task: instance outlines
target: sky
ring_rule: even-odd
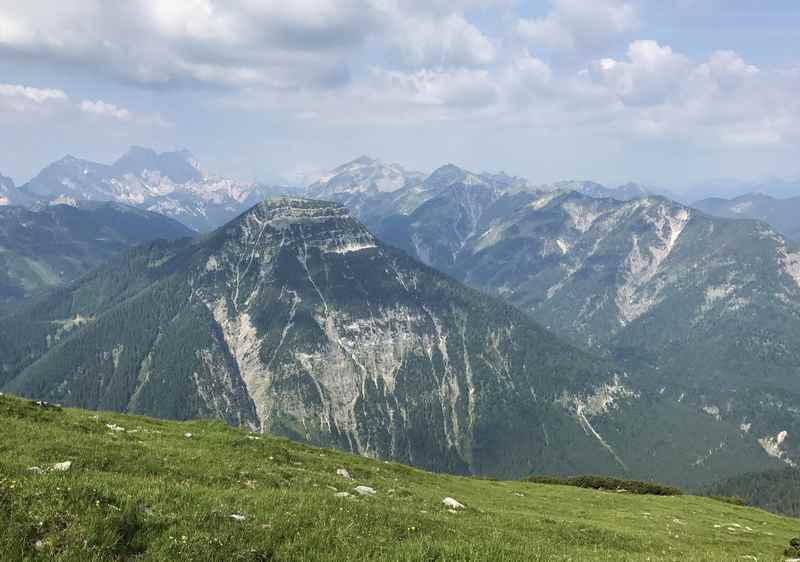
[[[0,0],[0,172],[23,184],[47,164],[67,154],[109,163],[134,144],[165,150],[189,148],[209,170],[243,179],[304,183],[318,173],[364,154],[425,172],[451,162],[474,171],[502,171],[538,182],[586,178],[612,185],[634,181],[675,189],[719,178],[799,177],[800,169],[800,2],[793,0],[133,0],[110,2],[105,0]]]

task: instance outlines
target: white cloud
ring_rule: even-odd
[[[393,98],[396,102],[416,105],[461,108],[483,108],[493,105],[498,99],[497,87],[488,71],[480,69],[421,70],[416,72],[387,71],[380,69],[374,69],[374,88],[384,98]]]
[[[398,18],[392,41],[394,48],[398,53],[402,62],[411,67],[462,66],[486,66],[494,61],[496,54],[495,45],[476,27],[459,14],[449,14],[441,18]]]
[[[62,90],[56,89],[43,89],[27,86],[15,84],[0,84],[0,112],[14,112],[21,113],[44,110],[47,104],[67,101],[68,97]]]
[[[475,66],[489,65],[495,58],[496,45],[465,17],[460,8],[475,2],[463,2],[446,9],[400,0],[154,0],[132,0],[123,4],[101,0],[72,0],[54,5],[48,0],[28,0],[24,3],[0,0],[3,6],[0,18],[0,49],[32,58],[77,64],[125,81],[159,88],[203,84],[233,88],[256,87],[289,90],[335,88],[352,81],[352,69],[374,50],[393,54],[386,66],[398,63],[407,68]]]
[[[636,31],[639,27],[639,19],[636,7],[630,2],[619,0],[552,0],[552,9],[546,17],[528,19],[519,17],[516,24],[516,32],[535,46],[557,52],[583,52],[604,48],[615,36]]]
[[[629,45],[626,62],[608,58],[602,59],[593,65],[592,70],[600,81],[609,87],[612,92],[629,104],[651,104],[661,102],[679,87],[681,79],[685,77],[691,68],[689,60],[684,56],[676,53],[668,46],[662,46],[651,40],[636,40]]]
[[[177,100],[186,100],[186,111],[163,114],[178,123],[170,133],[178,136],[189,115],[213,108],[216,119],[279,122],[300,139],[308,130],[335,135],[345,129],[362,128],[379,141],[388,143],[376,125],[394,125],[414,131],[445,120],[451,129],[467,128],[505,134],[507,130],[607,140],[622,152],[648,142],[724,150],[730,147],[783,147],[800,145],[800,71],[755,66],[741,54],[725,49],[701,57],[687,55],[680,44],[666,45],[655,26],[647,26],[650,39],[636,35],[641,26],[639,12],[653,14],[652,5],[635,0],[549,0],[541,17],[521,17],[519,0],[130,0],[126,2],[25,0],[0,0],[0,53],[6,63],[35,66],[41,62],[87,84],[73,103],[64,91],[0,84],[0,111],[4,122],[31,122],[34,112],[70,125],[102,116],[121,139],[165,121],[115,104],[114,88],[154,88],[147,98],[154,112],[168,112]],[[245,142],[248,126],[230,140]],[[102,79],[107,82],[94,92],[92,86]]]
[[[94,101],[88,100],[83,100],[79,106],[81,111],[88,114],[104,117],[109,117],[122,120],[129,120],[132,116],[130,111],[124,108],[99,100]]]
[[[498,78],[502,91],[510,103],[527,103],[546,92],[553,82],[553,72],[548,64],[530,54],[526,49],[516,54],[501,70]]]

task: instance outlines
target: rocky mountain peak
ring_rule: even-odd
[[[364,155],[361,156],[346,164],[342,167],[347,167],[355,165],[366,166],[373,166],[381,163],[380,161],[374,158]]]
[[[322,177],[308,188],[309,195],[318,198],[333,197],[344,194],[370,194],[395,192],[405,187],[412,181],[417,178],[418,174],[408,172],[398,165],[394,164],[387,164],[367,156],[363,156],[338,167]]]
[[[467,175],[467,171],[453,164],[449,163],[434,170],[428,177],[425,182],[426,184],[440,186],[445,185],[449,185],[464,178]]]
[[[242,215],[222,230],[224,237],[235,240],[246,245],[260,244],[270,241],[282,247],[289,245],[297,246],[306,254],[310,248],[317,248],[323,253],[346,253],[375,247],[377,243],[373,235],[360,223],[351,217],[348,209],[338,203],[298,198],[281,197],[267,199]]]
[[[193,154],[187,150],[159,153],[151,149],[138,146],[133,146],[112,165],[114,172],[120,175],[131,174],[140,176],[147,172],[158,172],[161,176],[166,177],[176,184],[183,184],[193,181],[201,181],[205,176]]]

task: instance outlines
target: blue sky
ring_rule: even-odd
[[[49,162],[67,154],[109,162],[134,143],[159,149],[190,148],[209,169],[247,179],[303,182],[318,172],[364,153],[425,171],[449,161],[477,171],[504,171],[542,182],[560,179],[592,179],[612,184],[632,180],[674,188],[713,178],[794,177],[800,175],[800,33],[800,2],[789,0],[554,0],[531,2],[508,0],[135,0],[120,3],[101,0],[0,0],[0,172],[22,183]]]

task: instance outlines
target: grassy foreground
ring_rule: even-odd
[[[643,496],[520,482],[499,482],[431,474],[407,467],[300,445],[286,440],[253,435],[213,422],[178,423],[116,414],[41,407],[34,402],[0,396],[0,560],[64,560],[389,561],[485,561],[552,560],[590,561],[703,560],[784,560],[783,550],[800,529],[800,521],[704,498]],[[441,501],[450,495],[467,507],[453,514]],[[373,487],[377,494],[361,497],[353,489],[360,485]],[[68,470],[54,470],[53,464],[72,461]],[[340,467],[350,472],[352,481],[336,474]],[[350,492],[350,497],[337,497],[336,492]]]

